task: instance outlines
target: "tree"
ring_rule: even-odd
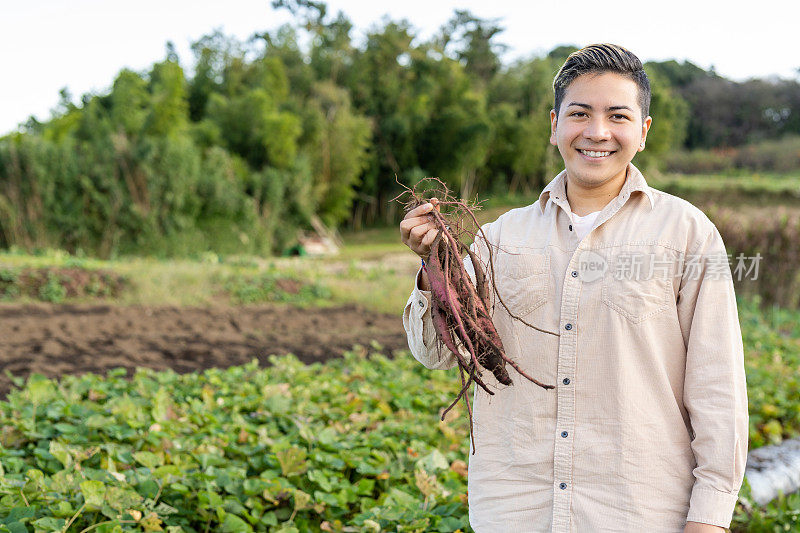
[[[457,62],[444,58],[436,64],[436,68],[433,72],[436,87],[430,119],[422,132],[417,145],[421,167],[446,180],[453,189],[460,191],[461,197],[466,198],[474,192],[479,170],[486,162],[489,147],[493,134],[486,107],[485,94],[473,88],[467,75]]]
[[[500,56],[508,47],[506,45],[493,42],[494,37],[503,32],[504,28],[497,24],[500,19],[484,19],[477,17],[467,10],[456,10],[454,15],[440,30],[440,42],[443,49],[447,51],[451,44],[455,45],[454,55],[465,67],[468,73],[484,83],[489,83],[501,67]]]
[[[326,80],[316,85],[313,97],[308,104],[314,108],[318,125],[316,138],[309,151],[314,178],[314,196],[317,200],[317,211],[322,221],[334,227],[348,218],[361,173],[366,164],[370,135],[369,121],[364,117],[352,111],[347,91]]]
[[[194,74],[190,82],[187,96],[191,121],[201,121],[205,114],[207,103],[212,93],[222,91],[222,86],[228,66],[234,57],[244,57],[244,51],[241,45],[235,38],[226,36],[218,28],[210,34],[204,36],[190,46],[195,57]]]
[[[145,122],[145,133],[154,136],[168,136],[185,131],[188,124],[188,104],[186,90],[186,82],[181,66],[176,62],[168,59],[155,65],[150,74],[149,88],[151,95],[151,101],[150,112]]]
[[[673,90],[658,71],[651,71],[649,66],[646,66],[651,88],[650,116],[654,118],[647,137],[646,150],[636,155],[635,163],[643,167],[656,165],[671,151],[682,147],[686,134],[686,130],[689,117],[689,110],[687,102]]]
[[[549,112],[553,105],[552,84],[552,74],[557,67],[551,58],[534,58],[518,61],[499,72],[490,86],[488,95],[490,112],[499,112],[503,107],[502,118],[496,117],[490,122],[506,133],[495,138],[498,143],[504,143],[503,147],[492,147],[492,154],[504,149],[506,158],[491,157],[487,168],[490,176],[505,176],[507,189],[513,192],[520,190],[530,191],[542,189],[551,172],[548,163],[550,121]]]
[[[142,131],[150,111],[151,97],[148,88],[148,82],[137,73],[124,68],[117,76],[112,87],[110,116],[112,124],[130,137],[138,136]]]

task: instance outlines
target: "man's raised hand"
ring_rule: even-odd
[[[431,201],[421,205],[408,212],[400,224],[401,238],[402,242],[408,246],[412,251],[425,260],[430,252],[430,247],[436,237],[438,230],[428,214],[435,206],[436,211],[440,211],[439,200],[431,197]]]

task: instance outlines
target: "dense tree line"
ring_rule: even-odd
[[[573,47],[558,47],[546,55],[502,65],[499,24],[459,10],[434,38],[422,41],[407,21],[389,21],[369,31],[363,43],[354,41],[351,22],[341,13],[331,17],[324,4],[306,0],[277,0],[273,5],[291,10],[297,22],[240,42],[217,31],[192,44],[193,64],[188,72],[168,43],[166,57],[147,72],[120,71],[108,94],[84,95],[77,104],[65,90],[52,120],[41,123],[31,118],[21,131],[0,139],[0,247],[60,247],[105,256],[133,253],[179,255],[201,251],[269,253],[284,250],[315,218],[330,226],[359,226],[396,220],[398,207],[389,200],[405,185],[427,176],[439,176],[463,196],[535,191],[559,170],[560,159],[548,140],[553,76]],[[754,81],[736,84],[688,63],[668,62],[647,64],[653,87],[651,114],[655,119],[646,150],[636,161],[643,166],[658,165],[664,154],[683,148],[730,146],[800,132],[800,91],[796,82]]]

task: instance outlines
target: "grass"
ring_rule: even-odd
[[[236,256],[220,257],[214,254],[208,254],[199,259],[159,260],[141,257],[107,261],[75,258],[60,250],[43,251],[35,255],[13,252],[0,253],[0,269],[42,269],[54,267],[77,266],[81,268],[110,270],[125,277],[128,286],[112,303],[118,305],[160,305],[191,306],[290,301],[297,305],[320,306],[355,303],[378,312],[398,313],[405,305],[418,264],[414,255],[396,237],[393,242],[389,230],[375,230],[370,237],[345,236],[345,244],[338,255],[331,257],[266,258],[251,256]],[[264,286],[270,278],[295,280],[316,288],[310,291],[300,291],[301,297],[289,299],[272,290],[247,290],[247,284]],[[63,301],[82,303],[98,300],[86,298],[71,298]],[[34,297],[18,297],[13,301],[25,303],[36,301]]]
[[[666,174],[655,177],[647,182],[654,187],[659,189],[677,185],[694,190],[716,190],[734,188],[747,192],[764,193],[792,192],[796,195],[800,195],[800,175],[784,175],[752,173],[748,175],[720,175],[712,174],[696,175]]]

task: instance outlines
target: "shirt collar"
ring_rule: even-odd
[[[631,163],[628,163],[626,180],[618,196],[618,197],[628,198],[635,191],[640,191],[648,198],[651,209],[654,207],[654,197],[652,189],[648,186],[641,172]],[[540,195],[539,200],[540,207],[543,213],[549,198],[553,197],[556,200],[566,200],[566,170],[563,170],[546,186]]]

